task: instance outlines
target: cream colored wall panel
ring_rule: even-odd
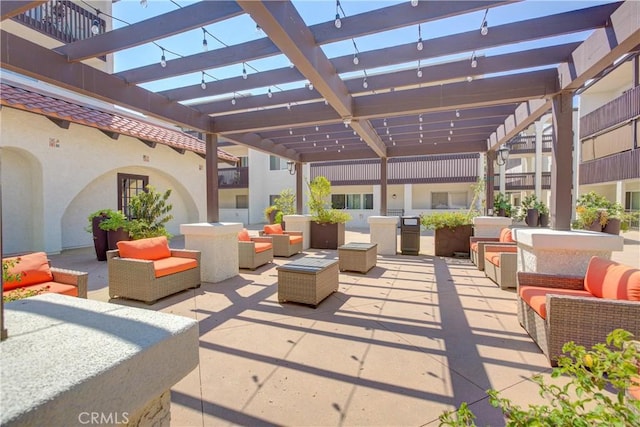
[[[618,128],[598,136],[594,138],[594,154],[595,158],[605,157],[606,156],[628,150],[633,148],[633,126],[629,124]]]

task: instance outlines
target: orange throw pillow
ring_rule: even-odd
[[[499,242],[504,243],[515,243],[515,241],[513,238],[513,233],[511,229],[509,228],[503,228],[501,231],[499,238]]]
[[[16,261],[13,267],[9,268],[8,272],[12,275],[20,275],[21,279],[18,281],[9,280],[4,283],[4,291],[5,291],[54,280],[50,269],[47,256],[45,252],[37,252],[17,257],[5,258],[4,261]]]
[[[595,296],[600,298],[624,300],[640,301],[640,269],[633,268],[601,257],[594,256],[590,260],[585,277],[585,289]]]
[[[243,241],[250,242],[251,240],[250,236],[246,228],[243,228],[243,230],[239,232],[238,233],[238,239],[239,241]]]
[[[117,242],[118,249],[121,257],[148,260],[156,260],[172,256],[171,253],[166,236],[157,237],[128,241],[121,241]]]
[[[263,230],[265,234],[283,234],[283,230],[281,226],[281,224],[273,224],[269,225],[265,225]]]

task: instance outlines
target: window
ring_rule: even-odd
[[[248,196],[246,195],[236,195],[236,209],[247,209],[248,207]]]
[[[363,194],[363,209],[373,209],[373,194]]]
[[[444,192],[435,192],[431,193],[431,209],[448,209],[449,205],[448,204],[448,193]]]
[[[467,208],[467,192],[432,192],[431,195],[431,209],[456,209]]]
[[[333,194],[331,197],[331,202],[332,208],[337,209],[351,209],[355,210],[360,209],[373,209],[373,194]]]
[[[348,195],[347,196],[347,208],[350,209],[361,209],[361,195],[359,194],[350,194]]]
[[[275,202],[279,195],[269,195],[269,205],[271,206],[275,205]]]
[[[345,199],[345,195],[343,194],[333,194],[331,197],[331,204],[333,209],[344,209],[346,206]]]
[[[270,158],[270,170],[287,170],[287,160],[276,156],[271,155]]]
[[[246,156],[242,156],[244,157],[239,157],[239,161],[240,160],[237,166],[240,167],[248,167],[248,157]]]
[[[149,176],[117,173],[118,204],[118,210],[122,210],[125,215],[129,218],[129,204],[132,197],[144,191],[149,182]]]

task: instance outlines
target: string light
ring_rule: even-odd
[[[342,24],[339,13],[340,4],[339,0],[336,0],[336,14],[334,24],[337,29],[340,29],[342,25]]]
[[[458,119],[460,116],[460,112],[457,108],[455,114]]]
[[[205,74],[203,70],[202,72],[202,76],[201,85],[200,85],[203,90],[205,90],[207,86],[206,85],[205,79],[204,78]]]
[[[160,64],[164,69],[167,66],[165,54],[165,49],[163,48],[161,48],[162,52],[160,63]]]
[[[146,0],[140,0],[140,4],[143,8],[147,8],[148,4],[148,1]]]
[[[481,26],[480,31],[482,36],[486,36],[487,35],[489,31],[488,27],[488,23],[486,19],[488,13],[488,9],[486,9],[485,12]]]
[[[232,105],[236,105],[236,101],[237,103],[235,95],[235,93],[231,101],[231,103]]]
[[[303,135],[302,140],[304,142],[306,142],[306,135]]]
[[[366,76],[363,81],[363,88],[367,89],[368,88],[368,84]]]
[[[315,126],[315,131],[318,132],[319,130],[319,126]]]
[[[471,67],[473,68],[477,68],[478,64],[477,57],[475,53],[473,53],[471,60]]]
[[[474,77],[469,76],[468,75],[466,79],[468,83],[469,82],[472,82],[473,78]]]
[[[411,2],[410,2],[412,7],[417,7],[419,3],[419,0],[411,0]]]
[[[100,31],[100,20],[98,19],[100,14],[101,13],[99,9],[95,9],[96,16],[97,17],[93,19],[92,24],[90,29],[92,34],[94,35],[98,35]]]
[[[269,86],[267,94],[268,98],[272,98],[273,96],[273,94],[270,87]]]
[[[387,120],[385,117],[383,120],[383,126],[385,126],[386,128],[387,124]]]
[[[243,63],[242,76],[242,77],[245,81],[248,77],[246,69],[245,63]]]
[[[450,122],[450,127],[452,127],[452,129],[455,125],[453,121]]]
[[[286,109],[287,108],[289,110],[291,110],[291,103],[287,103]]]
[[[314,86],[313,83],[309,82],[308,84],[308,88],[311,92],[312,91],[314,90]]]
[[[423,130],[423,126],[421,123],[419,126],[419,130],[422,131]]]
[[[420,114],[418,119],[421,124],[423,122],[423,118],[422,114]]]
[[[447,138],[449,142],[450,140],[451,142],[451,136],[450,136]]]
[[[418,51],[422,51],[424,47],[423,41],[421,35],[421,26],[419,23],[418,28],[418,32],[419,36],[417,44],[417,46],[416,46]]]
[[[358,65],[359,63],[358,53],[356,52],[354,55],[353,59],[353,63],[354,65]]]
[[[420,61],[418,61],[417,77],[420,78],[422,78],[423,74],[422,69],[421,71]]]
[[[206,29],[202,28],[203,32],[203,35],[202,48],[204,52],[208,51],[208,43],[206,37]]]

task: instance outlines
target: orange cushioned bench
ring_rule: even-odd
[[[600,257],[593,256],[589,263],[584,277],[518,272],[518,317],[520,323],[548,358],[551,364],[555,365],[565,343],[571,341],[590,349],[594,344],[606,342],[606,336],[615,329],[622,328],[632,333],[636,337],[640,336],[640,269],[628,266]]]
[[[503,289],[512,288],[516,288],[517,254],[517,246],[509,244],[502,244],[494,243],[494,244],[484,244],[484,266],[485,274]]]
[[[11,277],[20,276],[20,280],[8,280],[4,282],[3,289],[3,296],[20,289],[37,291],[40,293],[56,293],[78,297],[87,298],[87,293],[88,273],[69,270],[51,267],[45,252],[36,252],[16,257],[5,258],[3,261],[8,261],[10,265],[8,272]]]
[[[182,249],[178,250],[169,248],[167,238],[163,236],[151,238],[117,242],[118,250],[107,251],[109,279],[109,294],[111,298],[119,297],[139,300],[151,304],[159,299],[186,289],[199,287],[201,282],[200,273],[200,251]]]
[[[273,240],[273,244],[274,256],[289,257],[302,251],[303,241],[303,236],[302,232],[290,231],[284,231],[280,224],[271,224],[269,225],[265,225],[262,232],[259,233],[263,236],[270,236]]]

